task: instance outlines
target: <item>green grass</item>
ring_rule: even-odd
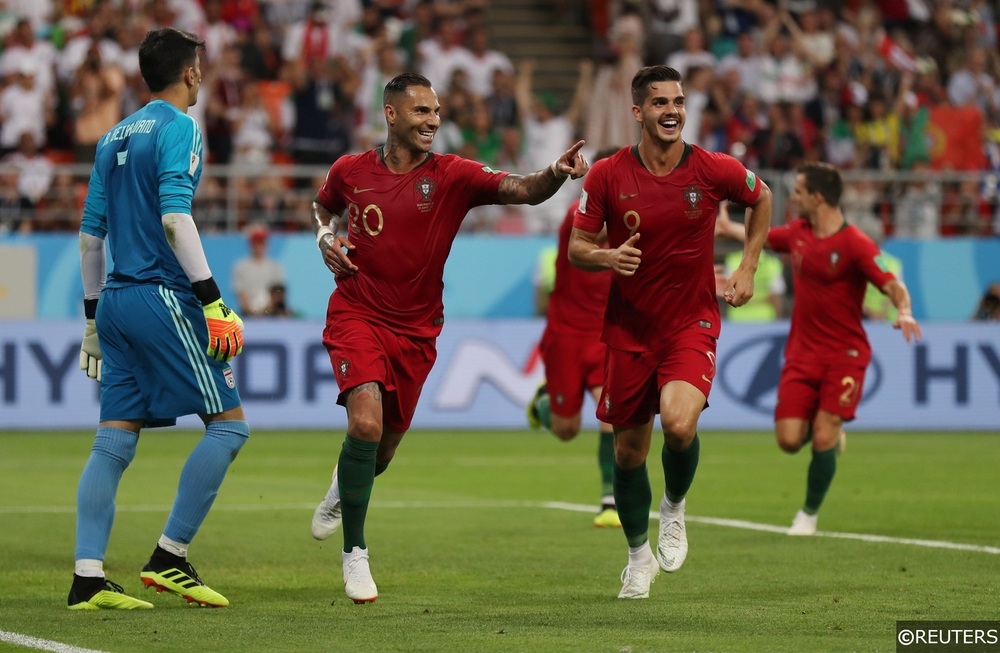
[[[105,571],[132,594],[154,601],[157,609],[137,613],[68,611],[64,605],[72,572],[75,488],[92,439],[92,433],[0,433],[0,630],[113,653],[138,652],[462,651],[588,652],[693,651],[894,651],[895,620],[995,620],[1000,618],[1000,554],[824,537],[804,538],[689,521],[690,555],[680,573],[659,576],[647,601],[616,600],[627,547],[621,532],[592,528],[590,513],[543,506],[546,501],[597,506],[596,434],[586,433],[567,445],[535,432],[411,432],[375,488],[367,532],[380,598],[376,604],[355,606],[342,593],[338,534],[323,544],[309,537],[311,511],[327,487],[343,434],[310,432],[257,432],[240,455],[190,553],[205,581],[231,599],[230,609],[190,609],[180,598],[143,591],[137,575],[161,532],[184,458],[196,442],[197,433],[151,430],[141,438],[138,455],[123,479]],[[1000,547],[1000,494],[996,490],[1000,438],[995,434],[853,434],[820,519],[820,530],[945,541],[989,547]],[[802,500],[808,454],[782,455],[770,434],[704,433],[700,471],[688,499],[689,516],[735,519],[786,527]],[[656,498],[663,489],[657,444],[649,467]],[[0,641],[0,651],[26,651]]]

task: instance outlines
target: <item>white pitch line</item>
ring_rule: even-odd
[[[458,501],[398,501],[374,502],[371,508],[407,509],[515,508],[540,508],[589,513],[595,509],[591,505],[562,502],[456,500]],[[959,543],[947,541],[895,537],[858,533],[818,531],[814,536],[874,543],[886,543],[1000,555],[1000,547]],[[774,533],[784,535],[787,531],[787,526],[779,526],[742,520],[686,515],[686,521],[725,527]],[[315,503],[216,505],[213,511],[240,512],[286,510],[313,510]],[[0,514],[75,514],[75,507],[55,506],[35,507],[25,506],[21,507],[0,507]],[[137,506],[118,506],[117,512],[169,512],[170,506]],[[658,512],[650,512],[650,519],[658,519]]]
[[[0,630],[0,641],[6,642],[15,645],[42,651],[48,651],[54,653],[106,653],[99,650],[77,647],[50,640],[41,639],[22,634]]]

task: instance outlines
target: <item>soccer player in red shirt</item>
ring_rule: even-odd
[[[688,549],[684,519],[685,497],[695,475],[699,457],[698,418],[705,407],[715,373],[716,342],[720,331],[714,264],[715,221],[720,201],[729,200],[752,208],[747,220],[743,260],[726,285],[723,296],[730,305],[741,306],[753,295],[753,277],[771,219],[771,193],[764,183],[732,156],[704,151],[681,140],[686,115],[680,73],[660,64],[638,70],[632,81],[632,112],[642,131],[639,143],[595,164],[585,182],[568,251],[571,262],[587,271],[614,270],[601,339],[609,346],[597,418],[612,425],[615,433],[614,497],[630,551],[619,598],[645,598],[659,568],[672,573],[682,566]],[[656,558],[648,542],[648,517],[652,496],[646,463],[656,413],[665,434],[661,457],[667,486],[660,504],[660,525]],[[610,248],[600,247],[597,234],[606,226]]]
[[[779,448],[793,454],[811,439],[812,459],[808,470],[806,500],[787,533],[791,535],[813,535],[816,531],[817,513],[835,475],[838,444],[843,442],[843,422],[852,420],[862,395],[865,372],[871,358],[871,349],[863,325],[863,299],[869,281],[884,292],[899,312],[893,326],[900,329],[907,342],[921,338],[921,329],[912,315],[910,296],[904,284],[884,266],[878,246],[857,227],[847,223],[838,206],[844,185],[838,171],[828,164],[810,163],[799,168],[791,197],[801,217],[784,226],[769,229],[767,247],[791,254],[795,297],[775,411],[775,431]]]
[[[604,312],[612,277],[610,270],[600,274],[584,272],[571,264],[568,258],[568,247],[578,202],[574,202],[569,208],[559,230],[555,269],[555,280],[546,311],[546,325],[539,346],[545,369],[545,383],[540,387],[528,406],[529,423],[534,427],[544,426],[562,441],[570,441],[579,434],[581,427],[581,411],[586,393],[590,392],[596,403],[601,394],[606,347],[600,338],[602,322],[599,318]],[[592,521],[596,527],[621,527],[615,506],[612,484],[614,457],[614,436],[610,426],[602,422],[600,426],[598,457],[602,488],[601,509]],[[615,150],[603,150],[594,155],[595,162],[613,154]],[[603,231],[599,240],[606,244],[606,236]]]
[[[340,390],[338,403],[347,407],[348,431],[328,493],[313,515],[312,532],[317,539],[325,539],[344,523],[343,565],[345,592],[356,604],[377,600],[377,588],[371,576],[364,533],[366,514],[375,477],[386,469],[410,424],[423,385],[436,358],[435,342],[444,322],[442,298],[444,265],[462,221],[471,207],[488,204],[537,204],[552,196],[567,178],[584,176],[590,165],[580,153],[583,141],[577,142],[546,169],[524,176],[505,173],[457,156],[432,154],[431,145],[441,123],[439,100],[428,79],[408,72],[393,78],[384,89],[384,112],[389,131],[386,144],[365,153],[340,157],[332,166],[312,205],[318,245],[338,284],[329,301],[324,339]]]

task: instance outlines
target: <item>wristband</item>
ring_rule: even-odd
[[[84,299],[85,318],[89,320],[96,319],[96,312],[99,299]]]
[[[897,318],[899,322],[907,322],[916,323],[916,321],[912,314],[906,313],[900,313]]]
[[[550,168],[557,179],[562,180],[566,179],[569,175],[563,172],[558,169],[558,159],[551,164]]]
[[[192,290],[204,307],[221,299],[221,293],[213,277],[208,277],[210,278],[192,283]]]
[[[322,243],[323,239],[326,235],[335,236],[334,232],[330,227],[326,225],[322,225],[317,232],[317,239],[316,237],[317,246],[321,248]]]

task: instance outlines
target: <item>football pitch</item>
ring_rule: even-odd
[[[118,511],[105,566],[109,578],[157,606],[154,610],[78,612],[65,609],[72,570],[76,484],[90,448],[92,432],[0,432],[0,651],[237,653],[325,651],[366,652],[592,652],[697,651],[770,652],[896,651],[896,620],[1000,620],[1000,494],[997,490],[1000,433],[852,433],[813,538],[793,538],[783,534],[804,496],[808,452],[790,456],[779,451],[770,433],[703,433],[700,470],[688,498],[689,558],[679,573],[658,575],[648,600],[617,600],[627,550],[622,531],[597,529],[590,524],[599,496],[596,433],[586,432],[569,444],[538,432],[410,432],[389,469],[376,483],[367,529],[373,574],[381,594],[376,604],[354,605],[343,593],[340,559],[341,534],[319,543],[309,533],[310,514],[326,490],[344,433],[255,431],[235,463],[189,555],[205,582],[231,599],[227,609],[193,608],[176,596],[143,591],[138,575],[162,529],[182,463],[200,435],[189,430],[146,431],[118,494]],[[650,463],[655,512],[663,486],[657,437]],[[657,523],[654,515],[649,530],[655,542]]]

